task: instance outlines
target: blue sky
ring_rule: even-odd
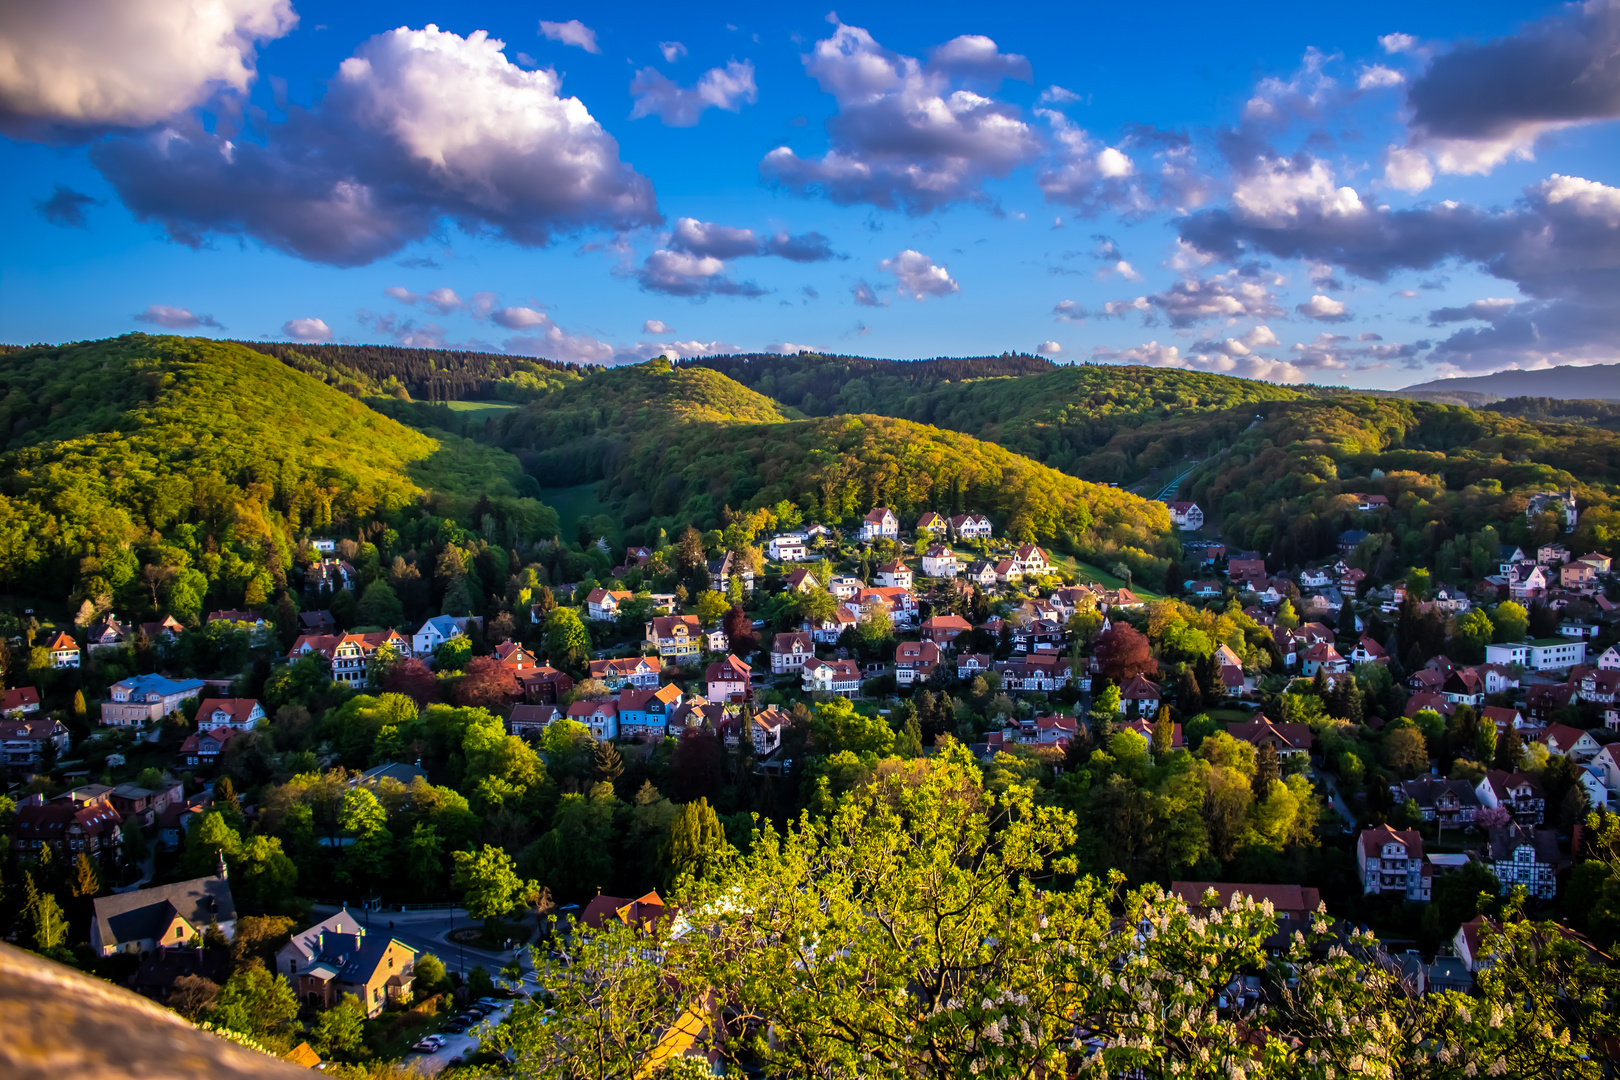
[[[1620,114],[1620,8],[1609,4],[1458,4],[1063,6],[590,5],[330,4],[287,0],[29,0],[0,8],[0,193],[8,241],[0,252],[0,341],[60,341],[164,329],[219,336],[460,346],[609,364],[654,355],[802,348],[901,358],[1039,350],[1062,362],[1148,363],[1285,380],[1395,388],[1442,375],[1620,360],[1620,173],[1613,119]]]

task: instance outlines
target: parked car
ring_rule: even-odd
[[[455,1018],[444,1024],[442,1030],[458,1035],[463,1033],[468,1029],[469,1025],[460,1018]]]
[[[458,1066],[464,1064],[464,1059],[461,1055],[457,1055],[448,1060],[447,1065],[451,1067]]]
[[[477,1000],[476,1004],[491,1010],[497,1009],[502,1005],[500,1001],[492,997],[484,997]]]

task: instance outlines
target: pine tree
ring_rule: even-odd
[[[914,704],[908,702],[899,737],[896,743],[895,752],[900,757],[911,759],[921,757],[923,752],[922,733],[918,712]]]
[[[1173,727],[1168,706],[1161,706],[1152,729],[1152,750],[1155,757],[1160,758],[1170,753],[1173,743]]]
[[[670,862],[666,884],[672,885],[685,874],[701,879],[717,867],[719,858],[725,848],[724,833],[715,811],[705,797],[682,805],[671,826],[668,850]]]
[[[1257,755],[1256,772],[1252,782],[1252,789],[1257,799],[1263,799],[1269,794],[1272,782],[1279,779],[1281,771],[1280,757],[1274,745],[1267,743],[1260,747]]]
[[[220,779],[216,784],[214,790],[214,808],[220,811],[227,821],[234,826],[240,826],[243,819],[242,809],[231,779],[227,776]]]
[[[1492,768],[1507,772],[1516,771],[1523,748],[1523,740],[1519,731],[1510,724],[1505,733],[1496,740],[1495,755]]]
[[[49,953],[61,947],[67,938],[68,926],[61,906],[53,893],[37,888],[32,873],[24,873],[25,902],[22,911],[23,918],[31,924],[35,951]]]
[[[71,886],[72,894],[75,898],[92,898],[100,892],[100,883],[98,875],[86,852],[80,852],[75,862],[75,878]]]
[[[72,707],[73,714],[76,719],[81,720],[85,719],[87,715],[87,706],[83,691],[84,690],[80,689],[75,691]]]
[[[622,755],[610,741],[600,741],[595,744],[592,754],[593,773],[599,782],[615,783],[625,770]]]

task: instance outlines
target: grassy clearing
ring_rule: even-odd
[[[1123,580],[1091,564],[1079,561],[1071,557],[1048,552],[1054,563],[1067,569],[1083,579],[1094,582],[1110,589],[1116,589],[1127,586]],[[1163,594],[1151,590],[1134,581],[1128,586],[1130,590],[1143,600],[1148,601],[1163,599]]]
[[[471,414],[485,413],[496,414],[521,407],[519,403],[499,401],[454,400],[443,403],[453,412]]]
[[[540,499],[556,511],[565,536],[572,537],[576,522],[582,517],[588,518],[603,514],[616,519],[613,508],[598,497],[596,482],[557,488],[541,488]]]

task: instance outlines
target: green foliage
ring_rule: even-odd
[[[286,1034],[291,1031],[298,1011],[298,1001],[291,984],[267,969],[262,962],[256,960],[247,967],[234,973],[220,989],[208,1016],[210,1020],[221,1027],[279,1046],[285,1042]]]
[[[471,916],[488,921],[502,917],[522,905],[529,894],[535,890],[534,883],[518,878],[511,857],[501,848],[486,844],[478,851],[458,851],[453,853],[455,868],[452,886],[463,895],[464,906]]]
[[[684,877],[705,878],[716,872],[722,865],[727,848],[724,831],[713,808],[705,797],[680,805],[672,825],[668,845],[668,884],[674,885]]]
[[[347,1059],[360,1049],[364,1036],[365,1010],[357,995],[345,993],[337,1004],[321,1013],[311,1032],[311,1042],[318,1053],[327,1058]]]

